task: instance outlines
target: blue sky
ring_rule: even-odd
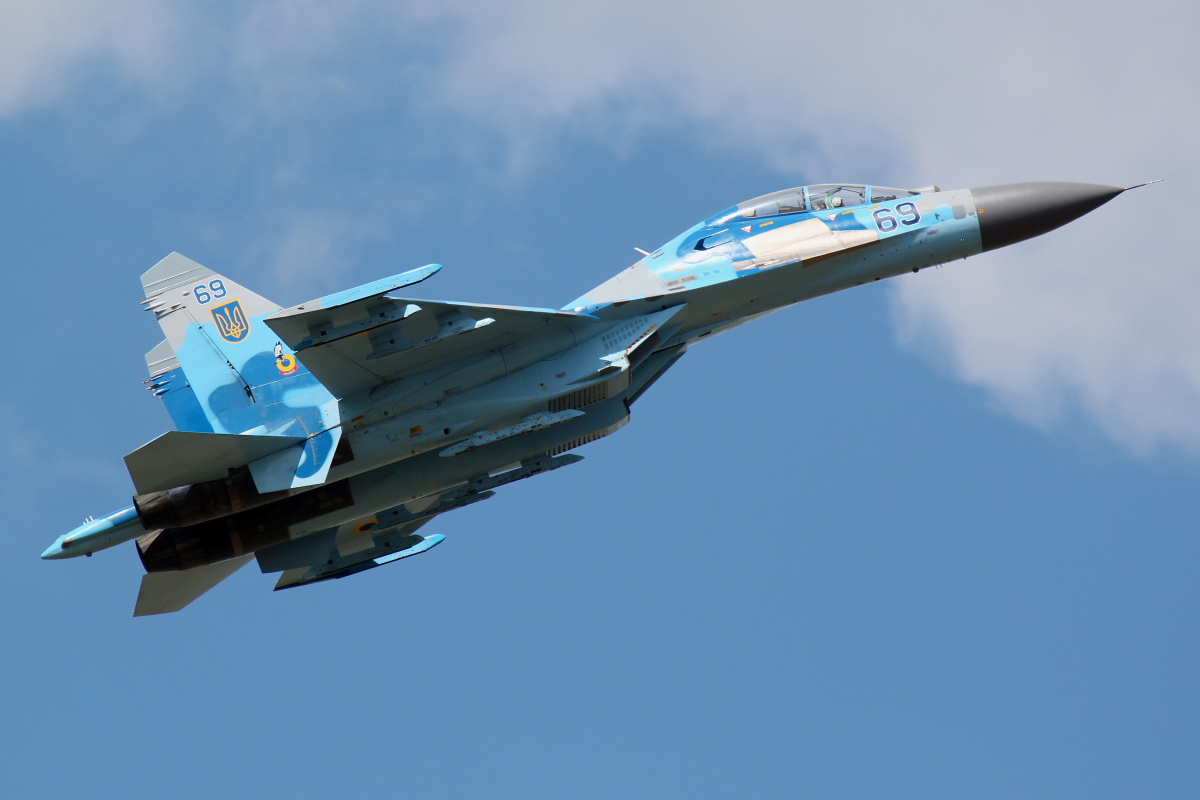
[[[111,796],[717,797],[1194,797],[1198,789],[1197,491],[1200,487],[1200,295],[1186,199],[1198,179],[1196,9],[1183,3],[1007,5],[1002,12],[929,2],[876,6],[614,3],[584,11],[530,0],[493,8],[391,4],[84,2],[8,3],[0,13],[0,269],[8,298],[1,495],[9,514],[3,587],[0,793],[14,797]],[[421,289],[428,297],[539,306],[564,304],[696,221],[740,200],[780,188],[825,180],[952,187],[1044,178],[1126,184],[1162,177],[1058,232],[993,254],[802,304],[694,348],[637,405],[624,431],[578,451],[586,460],[439,519],[429,530],[449,537],[431,554],[350,579],[277,594],[252,565],[176,616],[129,618],[142,569],[130,545],[71,562],[40,562],[38,553],[82,519],[124,506],[133,491],[120,457],[171,426],[163,408],[141,386],[158,327],[140,309],[139,274],[174,249],[287,306],[434,261],[447,267]]]

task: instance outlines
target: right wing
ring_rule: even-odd
[[[406,274],[278,312],[265,322],[292,349],[303,364],[334,396],[341,397],[514,344],[523,337],[568,332],[600,322],[593,316],[557,310],[405,299],[390,293],[397,287],[411,283]],[[413,272],[434,269],[434,264]]]
[[[442,534],[422,535],[417,532],[437,515],[495,496],[494,488],[581,461],[581,456],[566,454],[553,457],[542,457],[496,475],[483,475],[422,504],[411,503],[394,507],[373,515],[236,558],[186,570],[147,573],[143,576],[134,614],[138,616],[168,613],[180,610],[228,577],[253,558],[257,558],[261,572],[284,572],[275,585],[276,590],[345,577],[424,552],[441,543],[445,538]]]

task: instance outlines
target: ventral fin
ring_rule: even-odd
[[[318,485],[326,481],[340,440],[342,431],[340,427],[334,427],[315,435],[300,443],[259,459],[248,464],[258,492],[265,493]]]

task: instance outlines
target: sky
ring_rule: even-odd
[[[1195,797],[1200,788],[1197,496],[1200,485],[1200,292],[1189,207],[1200,173],[1194,133],[1200,120],[1200,9],[1184,2],[729,4],[618,1],[581,9],[564,3],[245,2],[3,0],[0,9],[0,262],[7,300],[0,494],[10,520],[1,540],[1,794],[7,797],[415,796],[424,797]],[[429,554],[349,579],[278,593],[252,564],[177,615],[131,619],[142,568],[131,544],[73,561],[43,563],[37,555],[84,518],[126,506],[133,489],[120,458],[172,426],[144,386],[143,354],[162,338],[141,306],[140,273],[175,250],[286,306],[433,262],[446,265],[420,294],[441,299],[558,308],[698,221],[736,202],[785,187],[828,181],[953,188],[1030,180],[1071,180],[1127,186],[1161,178],[1046,236],[940,268],[806,302],[696,346],[637,405],[622,432],[576,451],[585,462],[507,488],[429,526],[448,540]]]

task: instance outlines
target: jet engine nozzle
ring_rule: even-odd
[[[287,540],[289,536],[289,526],[310,520],[327,513],[347,508],[355,504],[348,481],[343,480],[296,495],[292,495],[267,506],[254,508],[185,527],[152,530],[136,540],[139,555],[147,572],[187,570],[253,552]]]
[[[971,188],[976,210],[983,251],[989,251],[1040,235],[1062,226],[1090,212],[1122,193],[1126,189],[1107,185],[1067,182],[1025,182]]]
[[[228,478],[135,496],[132,501],[145,530],[178,528],[198,524],[264,505],[286,497],[287,493],[282,491],[259,494],[248,469],[243,468],[234,471]]]

